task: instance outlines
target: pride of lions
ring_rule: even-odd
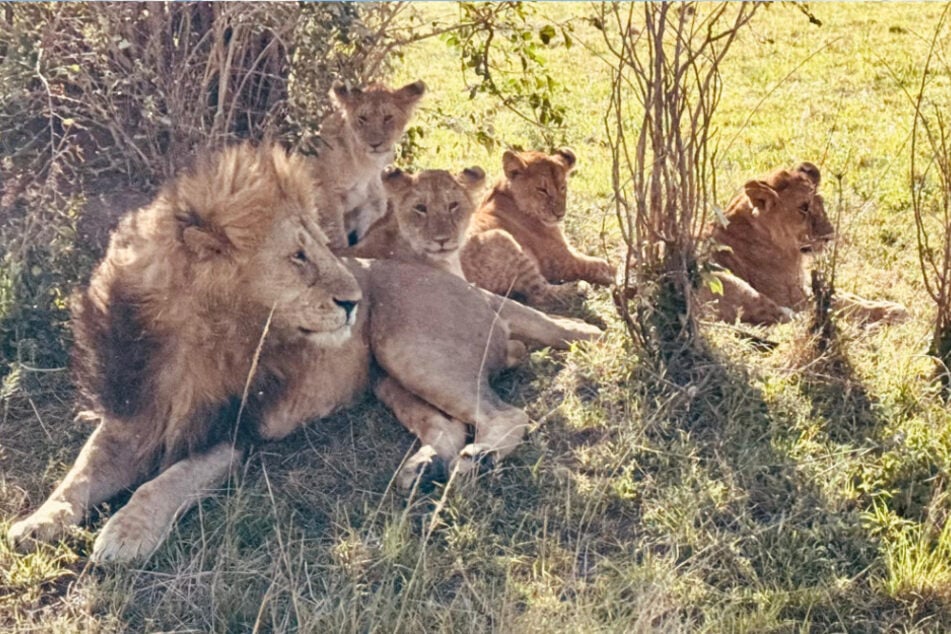
[[[324,122],[314,157],[290,152],[270,144],[232,146],[204,158],[165,186],[151,204],[126,216],[112,235],[108,252],[72,305],[75,377],[97,426],[63,481],[35,512],[12,525],[7,538],[19,549],[61,537],[93,507],[124,490],[135,489],[127,504],[106,521],[93,546],[93,561],[126,561],[148,557],[170,531],[176,518],[227,477],[251,443],[283,438],[308,421],[331,414],[370,389],[420,441],[420,449],[401,466],[396,479],[403,488],[492,464],[514,450],[531,423],[525,412],[502,401],[489,385],[490,375],[518,363],[528,343],[559,348],[599,337],[601,330],[583,321],[544,313],[578,294],[574,280],[609,286],[616,276],[613,264],[574,250],[560,226],[566,212],[567,178],[578,162],[572,150],[504,152],[501,178],[479,203],[486,172],[474,165],[456,173],[434,169],[412,174],[389,168],[395,146],[426,89],[421,81],[398,88],[334,86],[335,112]],[[812,163],[804,164],[747,183],[725,212],[728,223],[711,228],[711,238],[725,247],[716,253],[723,293],[700,290],[715,317],[761,324],[784,322],[807,303],[802,277],[809,253],[834,237],[818,189],[821,173]],[[896,321],[906,314],[901,306],[843,298],[842,307],[864,320]]]

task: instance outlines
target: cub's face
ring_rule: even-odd
[[[415,107],[425,91],[425,84],[420,80],[395,90],[380,86],[372,86],[365,89],[348,87],[337,83],[332,90],[332,98],[344,112],[346,120],[364,150],[371,155],[388,156],[402,135]]]
[[[357,281],[343,264],[327,247],[327,239],[316,223],[306,216],[284,218],[278,221],[258,252],[243,268],[247,298],[270,310],[273,306],[272,331],[286,339],[301,339],[320,346],[332,346],[341,344],[351,336],[351,327],[355,324],[362,293]]]
[[[548,225],[555,225],[563,220],[566,210],[567,184],[568,175],[574,168],[576,161],[575,156],[571,150],[563,148],[551,155],[533,151],[522,152],[506,151],[503,156],[503,168],[508,187],[520,211]]]
[[[754,207],[767,213],[771,223],[777,223],[785,233],[796,237],[800,251],[807,253],[821,250],[834,236],[835,231],[826,213],[823,197],[816,192],[821,178],[818,168],[810,163],[802,163],[792,171],[779,170],[770,175],[766,181],[750,181],[745,186],[747,196]]]
[[[480,167],[470,167],[455,175],[443,170],[427,170],[411,175],[399,170],[387,171],[383,177],[383,183],[398,223],[401,235],[408,242],[415,253],[430,257],[443,258],[457,251],[463,243],[468,225],[475,208],[475,200],[485,183],[485,173]]]

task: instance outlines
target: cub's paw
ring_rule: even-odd
[[[571,306],[585,299],[591,288],[589,284],[583,281],[573,281],[560,284],[553,284],[549,285],[544,293],[538,299],[537,303],[544,308],[551,308],[556,309]]]
[[[604,260],[598,260],[595,264],[592,274],[592,281],[597,284],[607,286],[615,284],[617,271],[615,266]]]
[[[448,478],[448,470],[446,462],[438,455],[433,447],[429,445],[424,445],[412,456],[404,464],[397,476],[397,483],[400,488],[405,491],[411,490],[414,484],[418,481],[418,489],[425,494],[431,492],[436,483],[445,482]]]
[[[147,559],[163,541],[168,528],[160,519],[133,507],[126,506],[110,518],[100,532],[94,543],[91,559],[98,564],[110,562],[128,562]]]
[[[78,515],[72,505],[66,502],[58,501],[47,501],[41,508],[26,518],[13,524],[8,531],[7,538],[10,545],[18,551],[25,552],[33,549],[37,542],[50,542],[58,540],[68,534],[70,527],[76,524],[78,520]]]
[[[496,450],[489,445],[477,443],[472,443],[467,445],[461,450],[455,467],[458,473],[463,474],[489,470],[495,467],[496,459]]]

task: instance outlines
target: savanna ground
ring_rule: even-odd
[[[836,282],[840,289],[906,304],[914,317],[902,325],[869,330],[841,322],[835,351],[819,356],[808,334],[807,317],[759,333],[779,343],[766,352],[721,325],[703,325],[712,353],[696,384],[676,390],[640,362],[605,290],[593,292],[586,306],[608,326],[603,340],[563,354],[540,350],[495,384],[505,399],[525,408],[538,424],[524,445],[499,467],[473,481],[453,481],[428,496],[396,492],[390,480],[414,441],[382,407],[368,399],[342,414],[310,425],[283,442],[259,447],[225,489],[185,516],[156,555],[142,566],[93,568],[85,562],[99,518],[68,542],[21,556],[0,545],[0,627],[5,631],[380,631],[385,632],[594,631],[946,631],[951,627],[950,414],[931,380],[934,364],[927,355],[933,308],[921,285],[908,183],[912,106],[905,90],[914,92],[941,6],[930,4],[820,4],[812,6],[821,27],[790,6],[771,6],[757,13],[722,67],[725,90],[716,121],[718,201],[724,205],[745,180],[806,159],[822,168],[827,206],[841,227]],[[572,47],[563,47],[560,33],[543,53],[569,126],[558,141],[575,149],[580,166],[570,185],[568,234],[585,249],[617,260],[622,251],[611,199],[610,162],[603,121],[610,88],[601,35],[584,17],[593,14],[589,4],[537,6],[537,15],[574,24]],[[73,419],[75,405],[66,370],[20,365],[18,382],[8,381],[0,423],[0,531],[43,500],[74,458],[89,429]],[[390,81],[425,80],[430,90],[414,122],[423,132],[412,160],[416,166],[458,168],[477,163],[497,175],[502,147],[479,143],[487,130],[499,143],[531,147],[542,142],[535,127],[495,106],[487,94],[470,98],[457,54],[440,39],[429,39],[405,49]],[[451,5],[425,9],[452,18]]]

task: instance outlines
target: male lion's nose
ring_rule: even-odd
[[[341,300],[334,297],[333,302],[344,309],[346,316],[349,321],[352,315],[354,310],[359,302],[350,300]]]

